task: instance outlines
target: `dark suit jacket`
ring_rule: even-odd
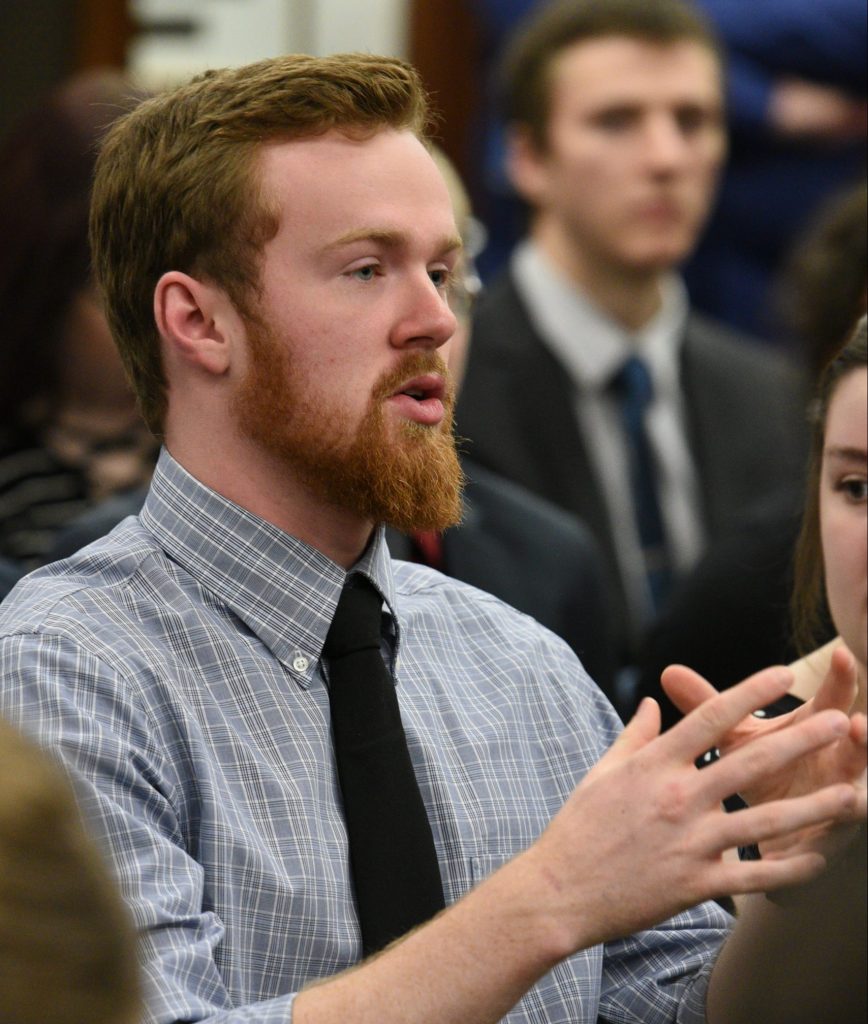
[[[4,598],[24,573],[24,569],[16,564],[4,558],[0,558],[0,601]]]
[[[590,532],[570,515],[507,480],[466,459],[462,462],[467,477],[462,523],[444,532],[442,572],[494,595],[527,614],[566,640],[579,656],[590,675],[614,702],[613,686],[615,663],[613,600],[599,547]],[[409,539],[390,529],[386,535],[393,556],[412,560],[413,554]]]
[[[515,485],[468,461],[464,467],[468,478],[463,523],[445,532],[443,540],[443,572],[491,593],[538,620],[569,643],[597,683],[614,699],[615,646],[612,605],[603,560],[593,536],[572,517]],[[50,555],[52,559],[64,558],[111,530],[123,517],[139,512],[145,492],[135,492],[110,499],[86,513],[61,532]],[[386,533],[392,555],[399,558],[413,557],[409,540],[391,529]]]
[[[624,622],[626,614],[608,516],[574,412],[573,384],[566,370],[538,336],[508,273],[502,275],[483,296],[474,319],[471,350],[457,411],[457,433],[468,439],[467,452],[473,459],[580,517],[597,537],[619,594],[619,613]],[[802,387],[798,374],[777,354],[693,314],[688,321],[682,352],[682,376],[690,443],[699,477],[702,501],[700,513],[710,538],[721,536],[740,521],[747,508],[781,487],[800,488],[806,451]],[[625,629],[620,642],[625,657],[632,657]]]
[[[758,510],[742,526],[711,544],[702,558],[676,589],[667,607],[649,632],[641,658],[636,699],[649,694],[660,703],[664,729],[682,718],[662,689],[659,675],[669,663],[687,664],[713,682],[718,689],[729,687],[768,665],[789,663],[800,655],[793,642],[789,607],[793,589],[793,554],[801,520],[802,503],[780,502]],[[835,632],[829,628],[826,638],[831,639]]]

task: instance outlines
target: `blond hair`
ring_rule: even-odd
[[[134,938],[131,925],[102,859],[81,824],[69,784],[45,755],[4,721],[0,720],[0,1021],[21,1024],[134,1024],[141,1010]]]
[[[258,188],[255,156],[265,143],[314,136],[336,129],[358,138],[387,127],[425,135],[429,115],[426,97],[416,70],[399,59],[358,54],[325,56],[289,55],[233,69],[209,71],[185,85],[145,103],[115,125],[106,138],[97,163],[91,215],[91,244],[96,277],[103,294],[107,317],[148,426],[159,434],[166,410],[166,387],[152,307],[154,288],[162,273],[173,269],[205,277],[222,288],[245,317],[252,319],[262,245],[277,231],[276,215]]]

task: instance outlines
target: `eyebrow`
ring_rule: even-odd
[[[324,246],[321,251],[323,255],[358,242],[370,242],[386,248],[394,249],[406,244],[407,236],[402,232],[385,229],[360,228],[348,232]],[[442,237],[437,247],[437,251],[445,253],[461,249],[463,245],[461,238],[456,234]]]
[[[823,449],[825,458],[834,458],[842,461],[863,463],[868,461],[868,451],[864,448],[845,446],[834,446]]]

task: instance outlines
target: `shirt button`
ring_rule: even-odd
[[[307,671],[310,663],[309,658],[300,652],[296,652],[293,657],[292,666],[296,672],[303,673]]]

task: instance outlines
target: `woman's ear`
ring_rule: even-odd
[[[223,375],[229,370],[232,353],[232,341],[241,321],[230,301],[223,291],[215,285],[201,281],[179,271],[168,271],[157,282],[154,295],[154,316],[160,335],[179,361],[214,375]]]

